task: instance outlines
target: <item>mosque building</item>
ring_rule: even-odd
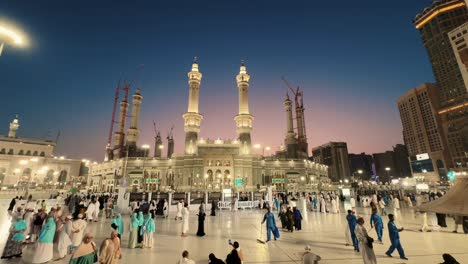
[[[17,137],[17,132],[20,126],[18,116],[16,116],[10,124],[8,135],[4,136],[0,134],[0,185],[2,189],[18,189],[57,188],[64,187],[74,182],[81,182],[80,175],[81,160],[69,159],[62,156],[54,156],[56,144],[56,141],[44,139]]]
[[[188,75],[189,92],[187,113],[183,114],[185,136],[184,153],[178,154],[174,153],[174,140],[171,133],[168,137],[167,150],[167,158],[162,157],[163,146],[160,132],[155,136],[154,156],[150,156],[146,148],[139,147],[137,143],[139,134],[138,121],[143,97],[139,88],[132,97],[132,111],[130,125],[125,136],[124,130],[125,124],[121,121],[114,136],[114,146],[108,146],[105,162],[89,165],[88,187],[92,190],[109,192],[120,186],[135,190],[156,191],[182,191],[197,190],[220,191],[224,189],[230,189],[238,191],[251,191],[259,189],[268,184],[279,190],[306,190],[315,189],[328,180],[328,167],[308,160],[307,139],[305,132],[304,109],[301,94],[295,94],[295,108],[298,134],[294,133],[292,103],[288,95],[284,101],[287,134],[282,149],[271,156],[258,155],[253,153],[251,134],[254,126],[254,117],[249,110],[249,86],[250,76],[247,71],[247,67],[242,63],[236,79],[239,97],[238,113],[234,118],[237,135],[237,139],[204,139],[200,137],[203,116],[199,111],[199,99],[202,76],[196,58]],[[120,103],[120,117],[125,116],[129,105],[126,99]]]

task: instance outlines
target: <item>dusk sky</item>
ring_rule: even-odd
[[[4,0],[0,3],[0,21],[9,21],[23,29],[29,40],[29,47],[19,48],[6,45],[0,58],[0,84],[2,95],[0,114],[0,134],[7,134],[9,123],[17,113],[20,117],[19,137],[56,137],[57,130],[62,130],[56,154],[76,158],[103,159],[111,117],[114,91],[120,77],[131,79],[139,65],[145,65],[136,82],[141,88],[144,97],[140,122],[141,134],[139,144],[154,144],[153,119],[165,136],[171,125],[175,126],[176,153],[181,153],[184,137],[182,114],[187,111],[188,84],[187,77],[194,55],[199,57],[200,70],[203,74],[200,96],[200,111],[204,116],[200,133],[203,138],[236,138],[234,118],[237,113],[238,99],[235,77],[239,70],[240,60],[244,59],[251,78],[249,96],[251,114],[255,116],[252,141],[278,149],[284,139],[286,123],[283,102],[286,92],[281,76],[285,76],[293,85],[300,85],[304,92],[306,124],[309,148],[331,141],[347,141],[350,153],[387,151],[395,144],[403,142],[399,115],[395,100],[408,90],[422,83],[434,80],[428,57],[411,19],[432,1],[395,0],[391,1],[251,1],[52,1]]]

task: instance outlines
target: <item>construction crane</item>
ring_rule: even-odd
[[[107,143],[107,148],[110,149],[111,145],[112,138],[114,126],[115,122],[116,124],[115,117],[116,111],[119,98],[120,83],[120,79],[119,81],[115,91],[114,102],[113,106],[111,122],[109,130],[108,138]]]
[[[153,119],[153,125],[154,129],[155,137],[157,136],[157,130],[155,121]]]
[[[288,88],[291,90],[295,97],[295,103],[297,108],[299,105],[299,98],[301,98],[301,103],[302,101],[302,93],[299,86],[297,86],[296,90],[294,90],[288,81],[283,77],[282,78],[282,79]]]
[[[173,137],[173,132],[174,126],[173,124],[170,130],[170,132],[168,132],[167,139],[169,139]]]

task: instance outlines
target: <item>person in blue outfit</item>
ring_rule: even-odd
[[[115,217],[112,222],[111,226],[116,230],[118,234],[118,238],[121,239],[121,237],[123,234],[124,230],[124,226],[122,218],[120,213],[117,213],[116,215],[115,213]]]
[[[275,207],[278,212],[280,209],[280,204],[279,200],[275,195],[274,201]]]
[[[274,215],[275,214],[271,213],[271,209],[270,206],[267,210],[269,211],[264,215],[264,220],[263,218],[262,224],[266,222],[267,237],[267,241],[265,242],[269,242],[271,240],[271,236],[270,233],[273,232],[274,238],[275,241],[278,237],[279,239],[279,232],[276,226]]]
[[[301,230],[302,228],[301,222],[302,220],[302,215],[300,211],[300,210],[295,207],[293,208],[294,218],[294,225],[296,230]]]
[[[371,229],[372,228],[376,227],[375,228],[378,238],[379,242],[383,243],[382,242],[382,238],[383,228],[383,222],[381,216],[377,214],[377,209],[374,210],[372,210],[372,214],[370,220]]]
[[[352,210],[348,210],[348,214],[346,217],[350,231],[351,237],[355,251],[359,252],[359,246],[357,238],[355,234],[355,230],[357,223],[357,219]]]
[[[403,228],[398,229],[394,222],[394,217],[393,213],[388,215],[389,219],[388,226],[390,241],[391,241],[391,245],[387,252],[385,254],[390,257],[392,257],[391,255],[396,248],[401,258],[402,259],[408,260],[408,258],[406,257],[400,241],[399,232],[403,231],[405,229]]]

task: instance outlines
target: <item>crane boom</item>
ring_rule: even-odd
[[[111,122],[108,137],[108,141],[107,141],[109,148],[111,145],[111,144],[113,132],[115,122],[115,118],[116,110],[119,98],[120,80],[119,81],[115,91],[114,102],[113,106]]]

